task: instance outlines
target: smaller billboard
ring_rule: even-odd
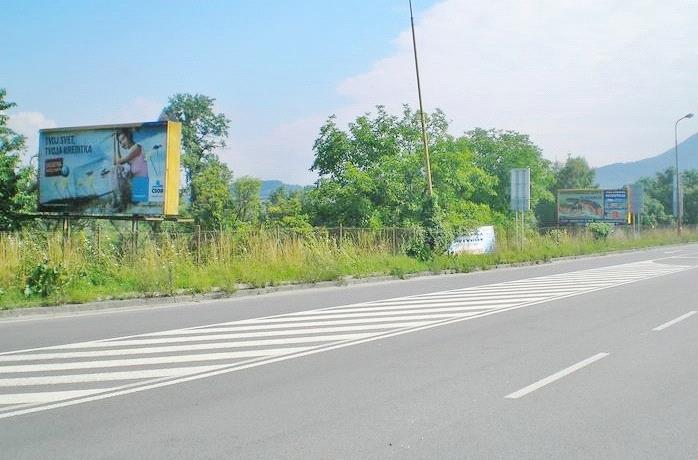
[[[629,199],[627,189],[608,190],[592,189],[582,189],[580,190],[558,190],[558,223],[563,224],[585,224],[591,222],[605,222],[619,224],[629,224]]]
[[[110,216],[162,216],[178,214],[180,163],[181,123],[161,122],[100,126],[49,129],[40,130],[38,159],[39,211],[87,215]]]
[[[625,224],[629,223],[629,208],[628,191],[625,189],[619,189],[617,190],[604,190],[604,221],[610,223]]]

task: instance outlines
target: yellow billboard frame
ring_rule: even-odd
[[[179,192],[181,172],[180,167],[181,147],[182,127],[180,122],[167,121],[167,141],[165,171],[165,192],[163,214],[166,216],[175,216],[179,214]]]

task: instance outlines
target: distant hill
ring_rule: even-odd
[[[279,180],[263,180],[260,193],[260,196],[263,201],[268,199],[272,192],[279,188],[283,186],[286,190],[290,191],[294,191],[303,189],[305,187],[300,185],[286,184]]]
[[[661,154],[648,158],[632,162],[622,163],[616,163],[596,168],[596,182],[603,188],[616,188],[633,183],[642,177],[653,176],[658,172],[674,166],[675,162],[675,156],[674,147]],[[698,169],[698,132],[679,144],[679,170]]]

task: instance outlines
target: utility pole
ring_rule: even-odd
[[[422,100],[420,77],[419,70],[417,52],[416,38],[415,34],[414,21],[411,0],[409,0],[411,27],[413,43],[414,54],[417,84],[421,125],[422,137],[425,161],[425,166],[427,182],[427,192],[430,199],[433,195],[433,191],[428,144],[425,119]]]
[[[693,113],[689,113],[676,121],[675,126],[675,176],[676,198],[677,229],[678,236],[681,236],[682,230],[683,208],[683,202],[682,198],[680,176],[678,156],[678,125],[681,120],[693,118],[694,114]]]

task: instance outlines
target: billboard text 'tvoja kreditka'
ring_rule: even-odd
[[[178,214],[180,165],[181,124],[177,122],[153,122],[149,123],[50,129],[41,130],[39,140],[39,211],[106,216],[119,215],[167,216]]]

